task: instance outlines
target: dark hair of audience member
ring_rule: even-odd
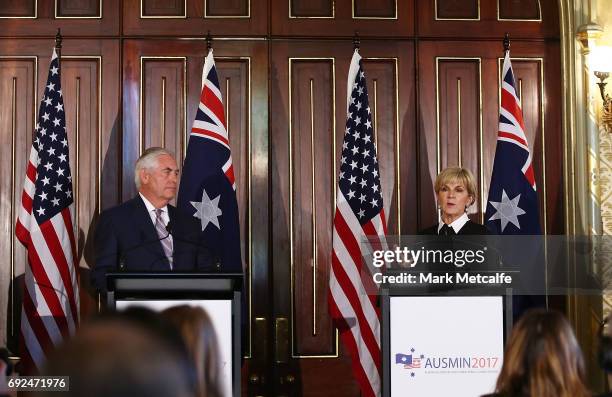
[[[49,376],[69,376],[69,393],[62,392],[57,395],[68,395],[76,397],[164,397],[168,396],[185,397],[193,396],[193,390],[190,389],[188,375],[185,371],[181,355],[166,342],[153,332],[148,332],[144,328],[124,319],[116,318],[84,324],[79,330],[76,335],[50,355],[42,373]],[[43,392],[40,396],[49,396],[49,392]]]
[[[591,396],[585,384],[585,373],[583,356],[570,325],[563,315],[557,312],[540,309],[536,309],[527,312],[516,324],[513,329],[507,345],[502,369],[497,381],[496,391],[497,395],[511,397],[576,397]]]
[[[190,388],[195,393],[197,385],[196,369],[191,359],[191,355],[180,331],[173,323],[168,321],[157,312],[142,306],[133,306],[121,311],[113,312],[105,312],[92,320],[95,321],[107,321],[115,319],[128,322],[134,325],[142,328],[158,337],[172,349],[178,353],[180,357],[180,362],[186,375],[187,375]]]
[[[197,396],[202,397],[217,397],[221,396],[221,386],[219,383],[221,373],[220,364],[220,356],[218,350],[218,342],[215,330],[209,316],[205,310],[199,307],[194,307],[184,305],[168,308],[162,312],[162,316],[175,325],[179,330],[183,337],[196,369],[197,377]]]

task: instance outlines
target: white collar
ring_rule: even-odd
[[[462,216],[461,216],[451,223],[449,226],[453,228],[455,234],[458,234],[459,232],[463,227],[469,220],[467,213],[463,213]],[[439,233],[441,229],[445,224],[440,217],[438,228],[437,230],[439,235]]]
[[[157,208],[141,193],[139,191],[139,194],[144,203],[146,208],[147,208],[147,212],[151,213],[152,212],[156,211]],[[161,208],[162,212],[163,213],[167,213],[167,205]]]

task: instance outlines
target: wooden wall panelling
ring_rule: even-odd
[[[501,40],[506,32],[510,33],[511,38],[520,38],[531,39],[535,37],[559,38],[559,29],[558,0],[506,0],[484,1],[430,0],[416,2],[418,25],[418,35],[423,37],[474,38],[497,38]],[[532,18],[536,7],[540,12],[540,18]],[[478,12],[474,14],[473,5],[477,6]]]
[[[204,14],[205,18],[249,18],[251,11],[251,0],[205,0],[204,9]]]
[[[186,0],[142,0],[140,3],[140,11],[143,18],[159,18],[168,17],[185,18],[187,12],[186,8],[187,2]]]
[[[444,107],[438,112],[436,101],[436,58],[444,60],[469,56],[481,59],[482,75],[482,155],[476,164],[480,164],[480,170],[472,169],[478,181],[480,212],[486,202],[495,149],[498,126],[499,102],[499,58],[502,54],[500,43],[481,42],[477,45],[467,42],[444,43],[440,42],[422,42],[419,47],[420,91],[419,101],[420,107],[420,139],[419,146],[421,154],[419,167],[420,179],[421,227],[426,227],[436,222],[436,212],[433,199],[433,181],[437,172],[437,151],[444,152],[436,147],[437,120],[440,116],[440,131],[444,129],[445,116],[441,114]],[[542,58],[549,59],[551,51],[547,45],[513,41],[512,46],[512,56],[517,58],[515,70],[523,79],[526,127],[526,132],[534,159],[534,168],[540,201],[541,222],[546,222],[548,234],[557,234],[562,232],[563,209],[561,203],[562,170],[558,167],[545,167],[543,161],[545,156],[547,164],[557,164],[563,161],[561,148],[560,115],[558,111],[553,111],[555,104],[559,99],[560,82],[545,78],[547,72],[557,76],[560,70],[560,62],[551,57],[549,63],[543,63],[543,69],[538,67]],[[440,102],[446,101],[446,114],[458,114],[457,104],[439,97]],[[462,117],[476,117],[477,108],[472,108],[471,115],[463,115],[467,110],[463,106]],[[499,56],[493,56],[497,48]],[[542,102],[541,98],[547,98],[546,103]]]
[[[245,268],[249,326],[258,318],[258,324],[270,324],[268,292],[268,176],[268,104],[267,43],[259,40],[219,41],[213,41],[215,58],[228,121],[228,129],[237,184],[237,194],[240,217],[242,244],[242,256]],[[166,127],[166,142],[187,142],[187,137],[197,110],[201,89],[202,70],[206,53],[205,40],[133,40],[124,41],[124,66],[123,127],[123,200],[133,197],[136,192],[133,181],[133,166],[139,153],[141,126],[143,133],[149,129],[152,136],[159,136],[161,118],[158,114],[161,99],[153,100],[147,90],[154,89],[159,91],[164,70],[180,77],[167,78],[167,89],[179,90],[185,84],[185,101],[181,104],[168,97],[166,101],[166,108],[185,117],[186,127]],[[265,345],[268,336],[265,326],[260,334],[254,334],[250,327],[247,333],[246,355],[254,358],[247,363],[249,374],[242,378],[246,381],[253,373],[258,379],[267,378],[266,357],[250,355],[252,351],[265,352],[258,348]],[[185,154],[186,146],[173,147],[180,159]],[[161,139],[151,140],[144,139],[145,144],[161,144]],[[257,389],[258,385],[248,385]],[[184,62],[185,72],[181,71]],[[147,127],[147,122],[154,124]]]
[[[139,155],[147,148],[154,146],[164,147],[176,153],[184,153],[186,144],[184,133],[187,127],[184,101],[186,94],[186,57],[143,57],[140,64],[141,70],[140,92],[141,102],[139,111],[142,124],[139,131]]]
[[[513,20],[517,21],[522,20],[531,20],[533,21],[542,20],[541,5],[541,0],[497,0],[498,20]]]
[[[100,150],[101,130],[101,66],[102,56],[72,56],[62,54],[62,91],[65,103],[65,111],[69,148],[69,155],[75,202],[74,221],[75,227],[81,236],[78,241],[82,246],[93,217],[99,212],[100,204],[101,154]],[[81,258],[81,264],[86,265],[85,258]]]
[[[435,0],[435,18],[439,20],[449,19],[450,20],[454,19],[463,20],[480,20],[480,0],[465,0],[461,1],[457,0]]]
[[[264,0],[234,0],[230,1],[208,0],[182,0],[166,1],[143,0],[141,1],[123,1],[123,32],[128,35],[151,35],[204,37],[209,30],[213,36],[265,36],[268,32],[268,2]]]
[[[352,0],[353,13],[353,17],[358,18],[398,18],[397,0]]]
[[[10,350],[15,352],[17,348],[17,337],[19,333],[20,298],[21,292],[18,284],[14,283],[15,276],[23,274],[27,258],[23,247],[14,235],[15,223],[19,209],[26,166],[29,156],[35,119],[34,115],[37,110],[37,74],[38,60],[36,56],[28,55],[9,55],[1,54],[0,59],[0,198],[3,204],[0,210],[1,228],[0,249],[4,253],[0,275],[0,287],[3,292],[0,296],[0,312],[1,324],[0,331]]]
[[[102,4],[103,0],[55,0],[55,18],[102,18]]]
[[[436,167],[438,171],[450,166],[462,166],[471,170],[482,187],[480,160],[482,148],[482,132],[481,93],[482,89],[481,78],[481,66],[479,58],[468,58],[438,57],[436,61],[436,100],[438,125],[436,131],[436,154],[437,162]],[[476,205],[470,207],[469,213],[476,215],[474,220],[482,223],[481,215],[482,209],[477,201]]]
[[[350,374],[350,363],[341,346],[336,351],[334,330],[329,325],[329,315],[324,302],[313,311],[313,306],[327,290],[331,250],[331,230],[338,165],[346,119],[346,78],[353,48],[348,40],[327,42],[324,46],[311,41],[294,42],[276,41],[272,43],[271,96],[273,117],[271,121],[272,163],[272,216],[275,318],[279,321],[287,319],[291,327],[287,334],[280,334],[276,341],[277,378],[292,376],[297,380],[291,384],[277,384],[276,393],[294,394],[301,384],[308,385],[308,395],[321,395],[332,387],[337,395],[354,395],[357,388]],[[374,107],[374,96],[376,91],[379,129],[377,133],[383,195],[391,230],[396,231],[401,220],[406,230],[415,229],[406,225],[416,219],[416,196],[412,195],[416,182],[416,140],[414,124],[413,49],[410,42],[395,42],[383,45],[379,42],[362,42],[361,52],[368,84],[370,107]],[[330,160],[330,135],[336,131],[334,162]],[[316,94],[310,114],[310,80]],[[313,252],[317,255],[317,270],[313,273]],[[398,160],[406,172],[398,175]],[[317,231],[316,240],[312,232],[314,222]],[[400,189],[395,182],[400,178],[403,182]],[[313,170],[316,177],[313,197]],[[312,160],[313,141],[316,149]],[[321,365],[325,365],[326,371],[320,371]],[[330,117],[336,126],[329,125]],[[330,53],[338,56],[329,59]],[[335,99],[335,106],[329,103]]]
[[[326,287],[329,276],[328,257],[331,250],[331,219],[333,219],[335,182],[335,130],[334,110],[336,105],[335,96],[335,72],[333,59],[292,59],[289,64],[290,108],[290,159],[288,171],[291,189],[290,206],[292,225],[301,225],[290,229],[293,251],[292,269],[293,279],[292,306],[301,308],[299,316],[292,316],[295,334],[294,355],[324,355],[335,354],[335,335],[326,306]]]
[[[80,259],[81,293],[81,314],[85,317],[96,311],[97,306],[93,292],[89,289],[88,268],[92,263],[90,234],[101,207],[116,204],[119,197],[118,151],[119,147],[118,105],[119,93],[118,42],[102,40],[96,42],[66,39],[63,44],[62,61],[62,79],[69,143],[71,170],[75,184],[75,224],[78,228],[77,235],[78,254]],[[3,88],[9,76],[7,90],[11,90],[12,76],[17,71],[17,122],[13,156],[10,143],[2,148],[8,150],[0,156],[14,163],[13,171],[8,170],[15,175],[15,182],[11,182],[11,178],[2,178],[2,194],[11,192],[4,202],[11,204],[3,207],[14,213],[20,204],[22,187],[26,163],[31,147],[31,139],[40,99],[46,82],[53,40],[24,40],[12,39],[10,50],[5,47],[0,54],[0,64],[7,65],[11,62],[16,66],[1,69],[7,72],[2,79]],[[13,276],[20,280],[26,265],[25,251],[19,242],[14,239],[14,224],[16,215],[6,215],[7,223],[0,232],[0,238],[12,247],[12,254],[6,257],[13,265]],[[0,317],[14,320],[3,324],[1,332],[5,335],[9,345],[16,353],[19,325],[21,289],[16,287],[14,306],[2,304],[0,308]],[[1,107],[9,112],[14,108],[11,95],[2,95]],[[7,263],[2,273],[2,280],[11,281],[11,266]],[[2,122],[11,123],[12,117],[2,118]],[[10,128],[6,130],[8,137],[12,133]],[[9,292],[8,283],[4,290]]]
[[[9,18],[37,18],[37,0],[7,0],[2,3],[2,8],[0,11],[0,19]]]
[[[4,15],[0,9],[0,20],[2,20],[4,34],[9,31],[12,36],[55,36],[57,29],[61,28],[62,36],[111,36],[119,34],[120,9],[118,0],[59,0],[47,1],[37,0],[32,2],[28,1],[21,4],[13,11],[8,11]],[[25,15],[27,9],[30,16],[31,3],[34,3],[34,13],[35,17],[11,16],[11,14]]]
[[[308,18],[335,18],[335,2],[331,0],[304,1],[298,0],[289,0],[289,15],[293,18],[297,17]]]
[[[315,2],[307,0],[271,0],[271,7],[276,11],[271,14],[271,34],[277,36],[317,36],[326,37],[353,36],[357,30],[362,35],[374,36],[401,37],[413,36],[414,32],[414,5],[413,0],[402,1],[398,0],[386,0],[382,2],[369,0],[348,0],[328,1],[322,0]]]
[[[394,56],[382,57],[369,57],[364,53],[365,58],[362,62],[366,74],[368,93],[372,119],[375,142],[377,149],[377,161],[381,175],[387,176],[383,189],[383,199],[385,215],[387,220],[387,230],[390,235],[398,235],[402,233],[402,225],[403,213],[407,210],[399,203],[400,197],[406,198],[406,192],[403,185],[409,186],[416,181],[405,174],[400,176],[400,164],[403,158],[409,158],[411,150],[404,148],[399,125],[400,101],[400,93],[398,89],[400,73],[399,68],[399,57]],[[411,92],[401,94],[401,98],[407,98],[408,103],[412,103],[410,99]],[[416,215],[409,211],[408,217]],[[409,72],[402,70],[402,75]]]

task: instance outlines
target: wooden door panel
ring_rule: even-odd
[[[92,263],[90,232],[102,207],[117,204],[119,195],[118,137],[119,49],[118,42],[103,40],[95,42],[65,39],[63,44],[62,59],[62,81],[70,155],[71,172],[73,177],[75,205],[74,209],[77,246],[80,258],[81,294],[81,314],[84,319],[97,311],[96,295],[89,289],[88,268]],[[39,104],[47,77],[54,40],[20,40],[14,39],[10,48],[5,48],[0,55],[2,89],[1,108],[10,113],[0,118],[9,128],[3,128],[2,139],[9,139],[0,157],[12,162],[12,167],[2,167],[11,175],[2,179],[0,194],[12,205],[2,206],[8,211],[2,231],[2,241],[6,242],[7,266],[2,267],[2,288],[9,294],[3,294],[0,315],[8,320],[3,326],[2,330],[12,351],[17,352],[17,342],[21,309],[21,281],[26,264],[25,250],[14,236],[15,219],[20,203],[25,170],[31,147],[31,141]],[[13,96],[13,80],[16,86]],[[14,289],[10,282],[17,283]]]
[[[472,215],[476,221],[482,221],[495,151],[499,109],[499,84],[502,60],[495,52],[496,48],[501,49],[500,43],[462,43],[422,42],[419,49],[420,54],[419,63],[421,72],[420,87],[420,126],[421,134],[420,149],[422,154],[420,165],[420,200],[423,206],[421,227],[426,227],[436,221],[434,202],[429,200],[433,195],[433,180],[440,169],[457,164],[459,147],[458,132],[462,131],[461,148],[461,159],[467,159],[466,165],[475,174],[478,184],[478,206]],[[554,234],[562,232],[562,225],[550,221],[563,217],[557,204],[559,197],[562,178],[560,167],[545,166],[542,159],[546,158],[546,164],[553,164],[562,162],[561,141],[559,130],[560,113],[547,110],[543,97],[553,102],[559,99],[559,84],[543,77],[548,73],[559,74],[560,66],[557,59],[546,63],[542,61],[548,50],[546,45],[531,45],[515,42],[512,47],[513,65],[518,83],[522,87],[526,135],[529,141],[533,157],[540,202],[541,222],[547,232]],[[447,84],[449,70],[471,64],[470,75],[474,75],[476,64],[480,64],[480,84],[475,80],[467,84],[469,96],[466,100],[458,100],[458,86],[462,91],[461,98],[465,98],[465,84],[459,85],[459,80],[468,82],[468,79],[453,77],[451,83]],[[479,120],[483,120],[481,138],[477,137]],[[461,124],[456,121],[460,112]],[[482,102],[482,112],[477,105]],[[548,149],[549,143],[555,150]],[[444,86],[451,86],[450,92]]]
[[[5,258],[0,275],[0,287],[3,292],[0,296],[0,318],[6,319],[2,324],[1,332],[7,342],[7,347],[14,351],[17,347],[17,339],[19,334],[20,302],[20,288],[14,281],[18,275],[23,275],[27,261],[26,251],[14,235],[15,222],[20,206],[23,182],[30,150],[38,103],[37,75],[38,59],[34,55],[1,54],[0,59],[0,198],[3,204],[1,208],[1,232],[0,246]]]
[[[214,42],[214,53],[224,105],[236,179],[236,188],[240,220],[242,258],[245,268],[245,293],[247,297],[247,323],[245,355],[250,358],[243,381],[254,377],[253,384],[247,386],[261,394],[262,380],[267,379],[266,350],[259,347],[266,344],[268,330],[264,327],[255,327],[257,334],[253,332],[252,324],[268,324],[270,305],[268,299],[268,214],[266,205],[268,201],[267,70],[267,43],[260,41]],[[202,72],[206,50],[206,41],[165,40],[161,41],[127,40],[124,49],[124,87],[123,110],[124,119],[123,154],[123,201],[136,194],[133,178],[133,166],[140,152],[150,145],[165,145],[176,152],[180,167],[185,154],[189,132],[197,111],[202,85]]]
[[[437,76],[436,83],[437,87],[436,94],[437,102],[438,126],[436,132],[436,139],[432,144],[437,148],[436,153],[437,162],[436,167],[437,171],[452,166],[463,166],[471,170],[476,175],[480,176],[481,138],[482,131],[481,126],[480,104],[481,98],[481,70],[480,59],[458,59],[441,57],[436,60]],[[468,210],[471,214],[483,212],[478,202]],[[479,223],[482,219],[476,219]]]
[[[271,124],[272,160],[272,212],[274,294],[276,322],[288,325],[287,333],[279,332],[275,341],[276,360],[279,364],[274,375],[277,394],[325,395],[331,386],[338,395],[356,395],[357,387],[352,376],[349,360],[339,343],[327,309],[327,294],[338,167],[346,120],[346,81],[352,50],[345,42],[330,42],[323,47],[314,42],[304,41],[297,46],[281,42],[273,42],[271,92],[272,114]],[[361,47],[375,129],[385,209],[393,232],[398,231],[402,220],[407,230],[409,221],[414,222],[415,212],[399,204],[416,201],[409,193],[417,185],[412,173],[416,166],[413,88],[411,81],[413,49],[411,43],[393,43],[386,45],[364,42]],[[403,174],[399,169],[400,159],[410,165]],[[293,377],[294,382],[286,382],[287,377]],[[331,58],[329,54],[342,54]]]
[[[335,79],[333,59],[296,59],[289,62],[290,84],[290,132],[289,142],[290,160],[288,169],[290,180],[290,226],[301,225],[289,231],[293,255],[292,268],[293,283],[291,296],[293,300],[292,307],[300,307],[300,316],[293,316],[293,328],[296,339],[293,348],[294,355],[333,355],[335,334],[331,324],[326,302],[326,287],[329,274],[329,253],[331,249],[331,220],[333,216],[335,169],[335,122],[334,118],[335,96]]]
[[[102,0],[56,0],[55,11],[57,17],[64,18],[98,18],[102,17],[101,12]]]
[[[209,30],[213,36],[259,36],[267,34],[268,4],[267,0],[234,0],[230,1],[210,0],[189,0],[173,1],[143,0],[141,1],[123,1],[123,11],[124,33],[128,35],[141,35],[184,36],[204,37]]]
[[[272,0],[270,5],[274,11],[271,15],[271,23],[270,27],[272,35],[284,37],[289,36],[351,37],[357,32],[362,35],[370,36],[405,37],[414,35],[414,5],[413,0],[386,0],[382,1],[366,0]]]
[[[142,84],[141,89],[141,98],[142,102],[140,115],[142,125],[139,140],[139,149],[141,153],[148,147],[157,146],[164,147],[176,153],[181,153],[185,152],[186,139],[185,141],[186,121],[184,100],[186,93],[186,57],[167,57],[163,58],[141,57]]]
[[[472,38],[478,39],[487,38],[497,38],[501,40],[506,32],[510,32],[512,38],[529,39],[535,37],[543,37],[552,38],[559,37],[559,18],[557,0],[499,0],[487,1],[465,0],[425,0],[416,2],[418,23],[418,35],[423,37]]]
[[[42,36],[53,37],[59,27],[63,36],[111,36],[119,34],[119,24],[120,0],[88,0],[18,1],[12,0],[2,2],[0,9],[0,18],[5,32],[10,32],[10,36]]]

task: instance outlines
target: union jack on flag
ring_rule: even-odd
[[[198,108],[190,135],[178,194],[177,205],[184,213],[199,219],[201,223],[201,228],[207,246],[221,263],[223,272],[242,272],[239,220],[234,171],[222,98],[212,48],[206,57],[202,77],[202,89]]]
[[[330,312],[353,362],[353,372],[364,396],[381,396],[381,355],[379,314],[374,294],[367,294],[377,289],[362,258],[368,256],[371,249],[386,249],[386,226],[376,149],[374,139],[365,75],[359,53],[355,50],[350,66],[347,85],[347,118],[340,162],[336,209],[333,225],[333,245],[328,298]]]
[[[79,321],[79,291],[76,272],[77,260],[72,215],[74,205],[72,180],[69,163],[68,137],[66,131],[65,113],[61,87],[59,58],[54,48],[49,70],[47,83],[38,113],[38,120],[27,166],[18,218],[16,224],[16,236],[27,249],[28,263],[25,269],[25,276],[21,322],[20,350],[27,372],[40,370],[48,353],[74,333]]]
[[[509,51],[506,51],[503,66],[501,85],[501,101],[498,136],[485,218],[487,227],[495,234],[511,234],[537,235],[541,233],[539,217],[539,206],[531,153],[526,135],[521,106],[521,101],[517,93],[515,79],[510,60]]]

